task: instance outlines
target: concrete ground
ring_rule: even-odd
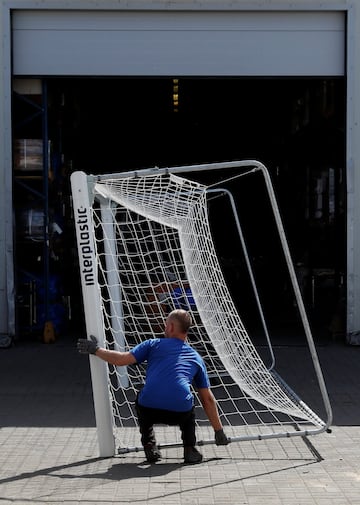
[[[32,341],[23,341],[8,349],[0,349],[0,505],[65,504],[101,505],[119,503],[175,505],[211,504],[284,505],[360,505],[360,403],[359,399],[360,365],[360,347],[352,347],[333,341],[322,343],[318,348],[318,355],[324,374],[334,415],[332,432],[304,438],[299,437],[264,441],[233,443],[226,447],[207,446],[200,448],[204,455],[204,462],[195,466],[185,466],[182,462],[182,454],[179,447],[163,451],[164,459],[155,465],[147,465],[141,452],[110,458],[99,458],[93,409],[88,360],[76,352],[74,339],[67,338],[48,345]],[[277,350],[283,358],[281,362],[282,373],[293,374],[294,364],[305,363],[307,351],[303,345],[281,346]],[[315,389],[304,364],[294,375],[295,389],[311,395]]]

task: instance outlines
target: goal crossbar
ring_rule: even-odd
[[[330,426],[332,417],[330,403],[288,246],[270,177],[265,166],[257,161],[247,160],[231,162],[166,168],[156,168],[96,176],[75,172],[71,177],[87,335],[95,334],[102,345],[112,349],[127,350],[142,340],[160,336],[168,310],[181,306],[191,311],[195,323],[188,340],[204,357],[218,403],[220,415],[232,441],[288,437],[321,433]],[[212,239],[206,202],[210,192],[221,191],[177,175],[222,169],[237,169],[236,177],[259,172],[263,175],[307,341],[326,415],[324,421],[304,402],[300,399],[277,373],[270,339],[266,337],[273,358],[270,368],[266,367],[244,325],[227,287]],[[114,455],[116,442],[120,443],[119,453],[140,451],[134,402],[145,376],[145,367],[139,366],[116,369],[90,356],[96,421],[101,455]],[[213,437],[196,399],[200,445],[213,443]],[[172,428],[164,432],[160,447],[178,447],[181,443]],[[246,248],[239,221],[236,217],[239,235],[246,255]],[[255,282],[254,294],[264,320]]]

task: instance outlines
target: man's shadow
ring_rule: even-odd
[[[123,458],[116,457],[112,458],[105,458],[99,457],[97,458],[91,458],[68,464],[48,467],[31,472],[26,472],[16,475],[0,479],[0,485],[34,478],[40,476],[53,476],[62,479],[82,478],[87,479],[98,479],[121,480],[138,478],[164,476],[186,465],[181,460],[170,462],[161,462],[154,464],[149,464],[146,460],[137,462],[137,461],[126,462]],[[96,473],[89,471],[89,465],[96,465],[102,461],[109,461],[109,466],[102,472]],[[72,471],[81,467],[84,466],[84,472]],[[209,461],[216,458],[210,458]]]

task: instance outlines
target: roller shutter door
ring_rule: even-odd
[[[13,12],[13,73],[17,76],[91,75],[108,76],[182,76],[336,76],[344,74],[345,56],[345,16],[343,12],[207,12],[116,11],[20,10]]]

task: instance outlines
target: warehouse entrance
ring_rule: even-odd
[[[96,174],[146,168],[246,159],[256,159],[267,165],[272,177],[306,305],[314,325],[324,334],[341,331],[344,309],[343,296],[345,272],[345,116],[344,79],[175,78],[80,78],[52,78],[46,80],[47,136],[49,141],[48,190],[47,199],[51,233],[49,256],[49,278],[54,290],[49,305],[58,307],[59,314],[54,315],[58,333],[65,333],[71,328],[82,328],[83,320],[68,178],[74,169]],[[269,255],[264,254],[271,249],[272,236],[267,225],[267,210],[256,184],[252,187],[238,188],[236,194],[249,235],[254,262],[262,279],[260,288],[268,314],[278,331],[281,325],[297,324],[297,317],[286,281],[275,274],[276,249]],[[237,247],[233,243],[232,229],[227,227],[226,208],[214,207],[214,230],[224,271],[235,300],[251,323],[253,309],[247,298]],[[32,192],[27,210],[24,204],[24,188],[18,186],[15,195],[18,244],[34,245],[36,212]],[[39,251],[26,252],[22,246],[17,248],[17,272],[29,272],[35,279],[39,277]],[[39,139],[44,126],[43,117],[35,128],[34,123],[22,124],[13,135],[19,139]],[[19,115],[28,102],[16,101],[15,114]],[[24,327],[23,315],[19,312],[18,326]],[[33,225],[29,230],[30,214]]]

